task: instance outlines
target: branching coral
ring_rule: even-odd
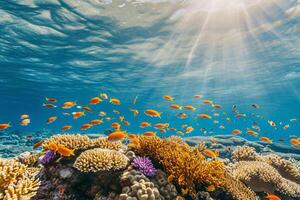
[[[54,135],[52,136],[43,143],[43,147],[46,149],[49,149],[49,144],[55,143],[55,144],[64,146],[65,147],[71,149],[80,150],[78,149],[82,150],[86,149],[90,147],[92,143],[89,137],[88,136],[76,134],[77,135],[61,134],[57,134],[59,135]]]
[[[243,182],[255,191],[263,191],[269,193],[273,193],[274,188],[277,191],[285,194],[295,198],[300,198],[300,186],[293,182],[284,178],[280,175],[276,169],[264,162],[258,161],[241,161],[236,163],[233,169],[233,176],[239,180]]]
[[[23,164],[14,160],[10,160],[0,159],[0,199],[9,200],[16,200],[14,199],[23,200],[28,200],[35,195],[38,188],[40,184],[39,180],[35,177],[39,169],[37,168],[28,168]]]
[[[261,161],[266,163],[278,170],[279,174],[285,178],[300,184],[300,173],[299,169],[295,164],[290,161],[284,159],[277,155],[273,154],[267,155],[268,156],[263,156],[257,153],[254,148],[246,146],[241,147],[239,145],[233,153],[232,159],[235,161]]]
[[[128,163],[128,159],[125,155],[114,150],[112,150],[96,148],[97,149],[88,150],[82,153],[81,154],[76,160],[74,164],[74,167],[78,169],[79,171],[84,172],[97,172],[101,171],[118,170],[122,169],[126,167]]]
[[[91,145],[97,148],[107,149],[116,150],[120,150],[122,147],[122,143],[123,142],[119,141],[114,142],[108,141],[108,137],[100,137],[91,141],[94,143]]]
[[[224,165],[221,161],[217,160],[213,160],[209,161],[198,151],[194,151],[194,149],[185,143],[180,143],[176,140],[168,139],[162,139],[158,137],[154,136],[149,137],[145,136],[137,136],[138,143],[139,144],[133,147],[137,152],[139,154],[148,156],[152,158],[161,164],[164,168],[168,175],[173,177],[172,179],[177,181],[183,192],[189,194],[193,199],[197,199],[197,193],[195,187],[196,184],[201,183],[206,185],[210,185],[212,184],[216,187],[222,186],[226,186],[226,180],[230,177],[225,170]],[[245,191],[240,191],[249,194],[248,199],[256,199],[255,195],[249,192],[245,186]]]
[[[43,154],[39,153],[35,153],[37,154],[32,154],[20,157],[19,156],[19,160],[18,158],[19,162],[29,167],[32,167],[37,165],[38,163],[39,157]]]

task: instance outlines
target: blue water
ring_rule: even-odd
[[[289,119],[300,118],[300,28],[299,1],[294,0],[252,1],[229,1],[226,5],[219,0],[209,1],[144,1],[140,0],[130,1],[113,1],[29,0],[7,1],[0,1],[0,102],[1,108],[0,123],[11,123],[12,127],[6,131],[18,130],[25,134],[45,129],[53,133],[59,133],[62,126],[70,124],[74,127],[68,132],[99,133],[109,129],[111,123],[117,121],[118,116],[112,113],[113,109],[119,110],[132,125],[121,127],[132,133],[140,133],[154,128],[139,129],[140,122],[147,121],[151,123],[166,122],[179,130],[183,124],[192,125],[195,129],[189,136],[223,134],[231,134],[231,130],[238,128],[244,131],[243,136],[254,141],[260,139],[245,134],[246,128],[250,128],[255,120],[261,128],[260,136],[267,136],[274,140],[284,138],[287,142],[290,135],[299,135],[300,121],[292,123]],[[65,101],[75,101],[80,105],[87,105],[90,98],[95,97],[101,93],[107,93],[109,97],[119,98],[123,103],[119,106],[115,106],[106,101],[91,107],[95,112],[77,120],[63,116],[62,112],[73,112],[79,109],[64,110],[58,107]],[[99,111],[105,111],[113,120],[85,131],[80,131],[79,126],[96,118]],[[221,115],[210,120],[196,119],[196,114],[203,113],[213,115],[214,111],[211,106],[202,104],[203,98],[212,100],[224,107],[217,112]],[[169,103],[162,98],[163,95],[172,95],[178,105],[191,105],[198,107],[196,111],[175,111],[168,107]],[[50,109],[42,107],[45,97],[54,97],[58,99],[57,108]],[[163,113],[161,119],[151,118],[142,113],[147,109],[155,109]],[[25,127],[19,125],[20,114],[29,114],[32,123]],[[230,109],[236,104],[239,111],[248,115],[237,120]],[[58,120],[52,124],[47,125],[46,120],[51,116],[58,116]],[[186,119],[177,119],[176,114],[184,112],[190,116]],[[138,109],[140,114],[134,117],[128,108]],[[273,120],[278,126],[276,130],[268,124],[267,120]],[[192,99],[195,94],[204,95],[202,100]],[[250,116],[254,114],[264,116],[264,119],[257,119]],[[166,136],[176,134],[170,131],[159,135]],[[135,106],[131,101],[135,96],[139,97]],[[260,104],[260,109],[254,109],[251,104]],[[289,130],[282,130],[285,124],[290,124]],[[230,117],[231,123],[226,123],[226,117]],[[212,120],[219,120],[219,124],[214,124]],[[219,125],[224,125],[226,129],[220,129]],[[199,130],[206,127],[206,133]]]

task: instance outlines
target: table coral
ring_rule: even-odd
[[[55,143],[56,145],[60,145],[70,149],[78,150],[82,150],[87,149],[92,145],[92,141],[91,140],[88,136],[76,134],[70,135],[72,134],[57,134],[59,135],[54,135],[49,138],[43,143],[43,147],[46,149],[48,149],[48,145],[52,143]]]
[[[127,166],[128,162],[129,159],[123,154],[117,151],[113,150],[97,148],[89,150],[87,150],[80,154],[77,158],[73,166],[77,169],[82,172],[97,172],[101,171],[118,170],[123,169]]]
[[[92,140],[93,144],[92,143],[93,147],[105,149],[118,150],[120,150],[122,147],[122,143],[123,142],[119,141],[114,142],[108,141],[108,137],[100,137]]]

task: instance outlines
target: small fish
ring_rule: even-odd
[[[187,118],[187,114],[185,113],[180,113],[176,115],[178,116],[176,117],[183,119]]]
[[[158,123],[154,125],[154,128],[159,129],[169,127],[169,123]]]
[[[221,105],[217,104],[212,104],[212,107],[217,109],[221,109],[223,107]]]
[[[129,126],[130,124],[130,122],[128,121],[123,121],[123,123],[125,126]]]
[[[257,104],[252,104],[252,107],[256,109],[259,109],[261,107]]]
[[[198,117],[205,119],[211,119],[212,117],[210,115],[206,114],[198,114]]]
[[[219,128],[221,129],[225,129],[225,126],[224,125],[220,125]]]
[[[45,99],[46,101],[54,103],[58,101],[56,100],[58,99],[52,98],[45,97]]]
[[[62,108],[65,109],[69,109],[77,105],[76,102],[72,101],[67,101],[69,102],[65,102],[62,104]]]
[[[269,125],[275,128],[276,130],[277,127],[275,122],[270,120],[268,120]]]
[[[64,116],[71,116],[71,114],[69,113],[65,113],[65,112],[61,114]]]
[[[267,137],[264,137],[264,136],[260,138],[260,140],[265,142],[268,143],[272,143],[272,140]]]
[[[33,149],[36,149],[41,146],[44,142],[44,140],[41,140],[33,145]]]
[[[193,111],[197,109],[195,107],[190,105],[187,105],[182,107],[188,110],[192,110]]]
[[[252,135],[258,135],[258,133],[254,131],[250,130],[247,130],[247,134]]]
[[[20,125],[23,126],[28,126],[26,125],[30,124],[31,120],[30,122],[30,119],[26,118],[22,120],[21,119]]]
[[[94,126],[97,125],[101,124],[104,122],[100,119],[96,119],[92,120],[88,123]]]
[[[229,125],[231,123],[231,119],[228,117],[227,116],[226,120]]]
[[[202,150],[204,151],[202,152],[205,156],[213,158],[216,158],[217,157],[216,153],[211,150],[207,149],[204,149],[206,150]]]
[[[120,113],[120,111],[113,109],[113,113],[117,115],[121,114]]]
[[[295,118],[291,119],[290,118],[290,122],[296,122],[298,120]]]
[[[203,104],[213,104],[213,101],[206,99],[207,100],[203,100]]]
[[[103,117],[107,115],[106,114],[104,111],[100,111],[98,114],[98,115]]]
[[[66,125],[62,127],[61,128],[62,131],[70,130],[72,127],[71,125]]]
[[[182,108],[183,107],[176,104],[173,104],[168,107],[175,109],[180,109],[181,111]]]
[[[156,134],[156,132],[151,131],[148,131],[144,132],[144,135],[147,136],[155,136]]]
[[[126,131],[114,131],[116,132],[112,132],[108,137],[109,142],[110,141],[114,141],[121,140],[125,138],[127,134],[126,135]]]
[[[29,118],[29,115],[27,114],[22,114],[20,117],[21,120],[28,118]]]
[[[132,101],[132,105],[133,103],[135,105],[137,101],[138,97],[139,96],[135,96]]]
[[[117,131],[119,131],[121,126],[119,123],[115,122],[114,121],[111,125],[111,127],[115,129]]]
[[[254,125],[251,127],[259,132],[261,131],[261,128],[258,126]]]
[[[125,118],[125,116],[119,116],[120,123],[121,122],[123,122]]]
[[[203,97],[202,95],[194,95],[195,100],[196,99],[199,99]]]
[[[75,119],[75,120],[86,115],[85,114],[84,112],[73,112],[72,115],[73,115],[73,119]]]
[[[49,118],[48,118],[46,122],[47,122],[47,124],[53,123],[53,122],[57,120],[57,116],[53,116]]]
[[[234,129],[233,131],[232,129],[232,134],[241,134],[242,132],[242,131],[238,129]]]
[[[292,138],[291,140],[290,138],[290,143],[293,145],[300,145],[300,142],[298,138]]]
[[[56,105],[52,104],[43,104],[43,107],[52,108],[58,107]]]
[[[181,135],[185,134],[181,131],[177,131],[176,134]]]
[[[188,126],[185,131],[185,133],[189,134],[190,133],[195,129],[191,126]]]
[[[82,109],[82,106],[77,105],[76,108],[78,109]]]
[[[166,95],[164,96],[163,97],[163,98],[169,101],[173,101],[174,99],[172,96]]]
[[[90,107],[86,106],[83,106],[82,109],[89,112],[93,112],[93,111]]]
[[[89,129],[94,125],[87,123],[85,124],[83,124],[80,128],[80,130],[85,130]]]
[[[108,101],[112,104],[116,105],[120,105],[121,103],[122,102],[118,99],[114,98],[110,98],[110,101]]]
[[[105,117],[105,120],[108,121],[112,120],[112,118],[110,117]]]
[[[103,100],[98,97],[93,97],[95,98],[90,99],[89,104],[94,105],[98,104]]]
[[[56,143],[52,142],[48,143],[45,147],[46,149],[54,151],[57,151],[58,147],[58,145]]]
[[[144,113],[148,116],[152,117],[156,117],[161,118],[161,115],[162,113],[152,109],[148,109],[150,110],[145,110]]]
[[[220,114],[218,113],[213,113],[213,116],[220,116]]]
[[[105,93],[101,93],[100,96],[102,99],[107,100],[108,99],[108,95]]]
[[[130,109],[130,111],[134,114],[132,115],[137,116],[139,113],[140,112],[136,109]]]
[[[57,149],[57,151],[60,155],[65,157],[69,157],[73,155],[74,155],[74,150],[72,150],[68,148],[61,145],[59,145]]]
[[[140,127],[141,128],[145,128],[151,126],[151,124],[147,122],[141,122]]]
[[[269,194],[265,197],[269,200],[281,200],[281,198],[276,195],[273,194]]]
[[[288,124],[284,126],[283,129],[286,130],[290,128],[290,124],[289,126]]]
[[[238,113],[234,116],[237,118],[246,117],[246,114],[242,113]]]
[[[26,134],[26,138],[31,139],[33,138],[33,135],[31,134],[27,135]]]

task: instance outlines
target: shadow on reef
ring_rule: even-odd
[[[134,136],[130,138],[130,143],[126,145],[119,141],[112,142],[106,137],[91,139],[84,135],[54,135],[41,143],[43,149],[38,153],[24,153],[14,159],[0,159],[0,199],[7,200],[120,200],[182,200],[186,199],[199,200],[246,200],[266,199],[267,194],[274,194],[285,200],[293,200],[300,199],[300,188],[299,181],[300,173],[298,164],[274,154],[262,155],[256,152],[253,147],[245,146],[240,146],[231,152],[231,156],[225,159],[216,157],[216,151],[209,149],[203,141],[195,146],[190,146],[179,137],[161,138],[154,136]]]

